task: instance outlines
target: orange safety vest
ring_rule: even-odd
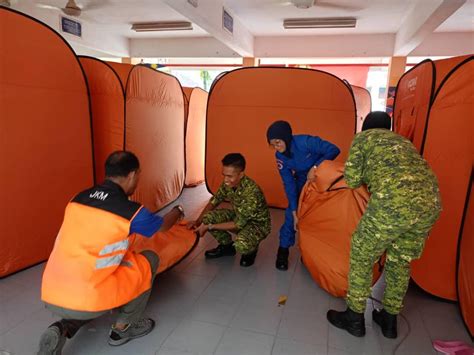
[[[146,258],[129,250],[133,240],[129,234],[131,222],[142,206],[129,200],[119,185],[107,180],[105,183],[79,193],[67,206],[63,223],[56,239],[54,247],[46,266],[43,276],[41,297],[44,302],[71,310],[92,312],[108,310],[124,305],[151,288],[151,268]]]

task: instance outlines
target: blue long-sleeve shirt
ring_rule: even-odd
[[[160,228],[165,220],[161,216],[153,214],[146,208],[142,207],[138,212],[131,222],[130,229],[130,234],[137,233],[148,238],[153,236]]]
[[[316,136],[304,135],[293,135],[290,151],[292,157],[290,158],[278,152],[275,154],[279,171],[283,181],[285,190],[289,204],[289,208],[293,211],[297,211],[298,200],[299,194],[306,181],[308,172],[313,166],[318,166],[323,160],[333,160],[338,156],[340,152],[339,148],[335,145]]]

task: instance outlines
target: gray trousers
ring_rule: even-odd
[[[62,318],[60,322],[67,337],[72,338],[82,326],[95,319],[109,312],[110,310],[96,312],[80,311],[76,311],[45,303],[45,307],[56,315]],[[151,294],[151,287],[150,289],[126,304],[118,308],[118,315],[115,323],[129,324],[139,320],[143,314]],[[150,264],[152,275],[152,283],[159,265],[159,258],[157,254],[149,250],[146,250],[140,253],[147,259]]]

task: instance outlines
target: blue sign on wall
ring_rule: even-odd
[[[233,31],[233,18],[224,8],[223,11],[223,28],[230,32],[232,35]]]
[[[61,29],[63,32],[71,34],[80,37],[82,37],[82,26],[80,22],[72,20],[72,19],[64,17],[61,16]]]

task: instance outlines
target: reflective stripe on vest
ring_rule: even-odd
[[[116,255],[108,257],[102,258],[98,258],[95,265],[96,269],[101,269],[112,266],[120,265],[125,254],[118,254],[120,255]]]
[[[127,250],[129,246],[129,241],[130,240],[126,239],[115,243],[106,245],[99,253],[99,256],[104,256],[102,255],[110,254],[116,251]]]

